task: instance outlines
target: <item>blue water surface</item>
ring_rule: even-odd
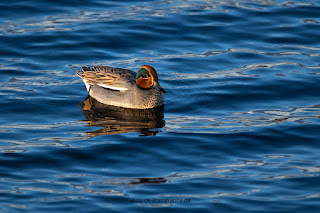
[[[0,3],[0,111],[0,209],[4,212],[236,212],[320,212],[320,206],[320,140],[320,64],[320,5],[318,1],[248,0],[239,1],[193,0],[116,1],[88,0],[81,1],[17,0]],[[130,69],[136,71],[145,63],[157,69],[162,87],[166,89],[164,109],[145,113],[105,108],[87,97],[85,86],[75,73],[83,66],[105,65]]]

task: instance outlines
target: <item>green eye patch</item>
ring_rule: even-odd
[[[136,76],[136,79],[141,78],[139,77],[146,78],[150,77],[149,71],[147,69],[143,68],[141,68],[138,72]]]

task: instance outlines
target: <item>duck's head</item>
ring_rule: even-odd
[[[153,87],[157,87],[159,88],[161,92],[166,93],[166,90],[165,90],[160,86],[156,70],[152,67],[148,65],[143,65],[138,72],[136,76],[136,82],[138,86],[144,89],[149,89]]]

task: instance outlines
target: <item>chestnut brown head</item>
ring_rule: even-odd
[[[166,91],[160,86],[157,73],[155,69],[152,67],[148,65],[143,65],[138,72],[136,76],[136,82],[138,86],[144,89],[149,89],[152,87],[157,87],[162,91],[160,92],[166,93]]]

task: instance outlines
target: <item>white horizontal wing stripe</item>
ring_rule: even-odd
[[[113,87],[108,85],[102,84],[97,84],[97,85],[108,89],[117,90],[121,90],[119,91],[123,90],[121,91],[125,90],[129,90],[127,88],[119,87]]]

